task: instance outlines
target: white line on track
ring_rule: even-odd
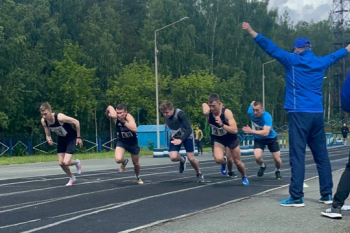
[[[21,232],[24,233],[28,233],[35,232],[41,230],[50,228],[61,224],[85,217],[90,215],[97,214],[101,212],[107,211],[123,207],[129,205],[133,204],[150,199],[159,197],[163,196],[172,195],[178,193],[186,192],[186,191],[198,189],[214,185],[230,182],[232,180],[225,180],[227,181],[222,181],[203,185],[190,188],[182,189],[174,191],[164,193],[150,196],[120,203],[113,203],[113,206],[107,205],[109,206],[101,206],[101,209],[69,218],[64,220],[59,221],[36,228],[31,229],[27,231]],[[271,191],[288,186],[289,185],[283,185],[283,186],[262,192],[263,193],[265,193]],[[340,160],[344,160],[348,158],[343,158],[341,159],[333,160],[332,162]],[[311,164],[304,166],[306,167],[314,165],[315,164]],[[290,168],[281,170],[282,171],[291,170],[289,169]],[[265,174],[271,174],[275,172],[273,171],[274,172],[269,172]],[[247,176],[249,177],[247,178],[252,177],[256,175],[250,175],[252,176]],[[248,198],[246,196],[245,198],[241,198],[241,200]],[[313,179],[318,177],[316,175]],[[220,206],[223,204],[219,205]],[[125,231],[128,232],[130,231]]]

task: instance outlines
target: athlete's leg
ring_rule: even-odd
[[[222,144],[216,141],[214,141],[213,152],[214,159],[217,164],[225,164],[226,162],[224,158],[224,154],[225,146]]]
[[[233,164],[234,162],[233,157],[229,148],[227,147],[224,149],[226,150],[227,166],[228,172],[232,172],[233,170]]]
[[[62,169],[67,175],[67,176],[72,177],[73,177],[73,175],[70,170],[69,165],[66,165],[65,160],[65,158],[70,159],[67,161],[71,160],[72,155],[63,153],[59,153],[57,154],[58,158],[58,162]]]
[[[246,171],[244,163],[241,160],[241,154],[239,145],[238,145],[233,149],[230,148],[231,153],[233,157],[234,162],[237,167],[238,171],[241,173],[242,177],[246,177]]]

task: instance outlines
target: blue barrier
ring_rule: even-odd
[[[326,134],[327,143],[327,147],[330,147],[338,145],[343,145],[343,140],[342,133],[328,133],[330,134]]]

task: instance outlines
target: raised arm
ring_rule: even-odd
[[[346,57],[350,51],[350,45],[349,45],[345,48],[343,48],[336,51],[335,52],[324,57],[325,67],[327,69],[338,61]]]
[[[41,122],[41,123],[44,128],[46,138],[47,142],[51,145],[53,144],[53,141],[51,137],[51,133],[50,130],[45,123],[45,121],[42,117]]]
[[[113,119],[117,119],[117,115],[116,111],[113,106],[109,105],[106,110],[106,115],[111,118]]]
[[[203,114],[207,117],[209,117],[210,109],[209,105],[207,103],[203,103],[202,106],[202,110]]]
[[[134,117],[130,114],[128,113],[126,116],[124,125],[131,131],[135,133],[137,132],[137,127]]]
[[[280,48],[276,45],[269,39],[254,31],[251,27],[249,23],[243,22],[242,25],[242,29],[248,33],[261,48],[270,56],[274,58],[286,67],[287,67],[291,65],[291,58],[294,55]]]

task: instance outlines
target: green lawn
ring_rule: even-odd
[[[42,155],[20,156],[4,156],[0,157],[0,166],[4,165],[23,164],[33,163],[44,162],[48,162],[57,161],[57,155],[55,154],[52,154],[48,155]],[[114,158],[114,151],[109,151],[111,152],[95,153],[78,153],[74,154],[73,158],[79,158],[80,160],[95,159],[101,159]],[[153,152],[149,150],[141,150],[140,152],[140,156],[149,156],[153,155]],[[204,148],[204,151],[211,151],[211,148],[206,147],[208,148]],[[130,157],[130,153],[125,153],[126,157]]]

